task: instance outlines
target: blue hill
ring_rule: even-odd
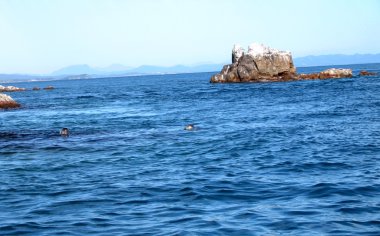
[[[380,63],[380,54],[358,54],[350,55],[337,54],[333,55],[327,55],[313,56],[309,56],[294,58],[294,63],[296,67],[318,66],[333,65],[342,65],[359,64],[376,63]]]

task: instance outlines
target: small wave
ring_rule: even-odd
[[[337,210],[337,211],[342,213],[345,214],[360,214],[367,213],[371,214],[379,212],[380,208],[380,207],[372,207],[368,206],[366,207],[342,207]]]

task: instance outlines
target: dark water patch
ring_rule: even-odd
[[[326,198],[331,197],[336,195],[347,196],[351,196],[355,195],[355,191],[349,188],[341,186],[337,184],[327,183],[320,183],[310,187],[311,190],[308,192],[308,196],[312,198]]]
[[[332,170],[330,171],[345,169],[350,169],[354,167],[347,164],[339,162],[318,162],[316,163],[305,163],[298,165],[294,165],[294,169],[300,169],[304,171],[310,171],[314,170],[317,171]]]
[[[96,98],[96,96],[90,95],[82,95],[80,96],[75,97],[78,99],[89,99]]]
[[[379,207],[372,207],[366,206],[368,207],[343,207],[338,209],[338,212],[340,212],[344,214],[364,214],[362,213],[376,214],[380,209]]]

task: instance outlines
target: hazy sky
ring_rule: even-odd
[[[294,57],[327,54],[380,53],[380,0],[322,0],[318,1],[304,0],[264,0],[260,1],[250,0],[0,0],[0,73],[48,73],[65,66],[76,64],[87,64],[97,67],[103,67],[116,63],[128,66],[137,66],[145,64],[169,66],[179,64],[215,63],[228,62],[233,44],[238,43],[245,47],[252,42],[260,42],[279,49],[292,51]]]

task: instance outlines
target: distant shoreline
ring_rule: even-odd
[[[72,80],[100,79],[115,78],[133,77],[152,76],[178,75],[185,74],[195,74],[208,73],[212,74],[218,71],[205,71],[203,72],[182,72],[174,73],[176,72],[160,73],[133,74],[117,75],[92,75],[86,74],[78,75],[56,76],[57,77],[51,76],[35,76],[31,75],[5,74],[0,74],[0,84],[28,83],[39,82],[59,81]],[[349,68],[358,66],[363,65],[369,65],[369,67],[373,65],[379,65],[380,67],[380,62],[376,63],[368,63],[346,64],[334,65],[312,66],[302,66],[296,67],[300,73],[304,72],[304,69],[311,68],[316,68],[316,71],[322,68],[329,68],[333,67],[338,68]],[[16,77],[14,79],[2,79],[10,76]],[[371,68],[366,67],[367,70],[371,70]]]

